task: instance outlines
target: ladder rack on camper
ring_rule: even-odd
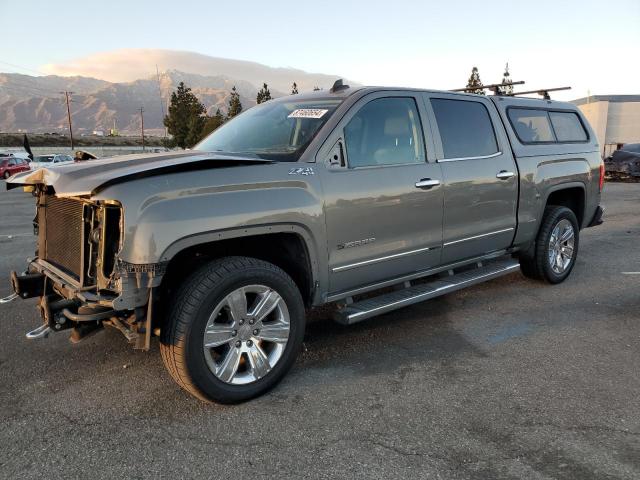
[[[476,90],[480,90],[489,89],[493,91],[494,95],[504,95],[500,92],[500,88],[510,85],[520,85],[526,83],[523,81],[517,81],[510,84],[493,84],[470,87],[461,88],[450,90],[456,92],[468,92],[470,93]]]
[[[507,86],[520,85],[524,84],[524,81],[518,81],[508,84],[493,84],[453,89],[450,91],[459,92],[466,92],[471,93],[476,90],[491,90],[494,95],[505,96],[514,96],[532,94],[542,95],[543,99],[550,100],[549,92],[568,90],[572,88],[570,86],[550,88],[546,88],[534,90],[509,93],[502,93],[500,89]]]
[[[531,91],[515,92],[511,94],[508,94],[508,96],[524,95],[529,94],[537,94],[542,96],[546,100],[551,100],[549,92],[556,91],[569,90],[571,89],[570,85],[565,87],[560,87],[544,89],[532,90]]]

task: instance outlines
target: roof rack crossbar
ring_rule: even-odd
[[[499,88],[511,85],[521,85],[525,83],[524,81],[517,81],[507,84],[502,83],[485,85],[473,87],[466,87],[449,90],[455,92],[469,92],[480,89],[488,89],[492,90],[495,95],[502,95]]]
[[[571,88],[569,85],[564,87],[549,88],[527,91],[519,92],[515,92],[507,95],[509,96],[513,96],[529,94],[537,94],[542,95],[543,99],[550,100],[549,92],[556,91],[570,90]]]

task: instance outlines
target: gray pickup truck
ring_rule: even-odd
[[[329,303],[335,304],[335,320],[346,325],[519,270],[526,276],[554,284],[566,279],[575,264],[581,229],[602,223],[600,201],[604,172],[595,135],[575,105],[555,101],[398,88],[350,88],[337,83],[332,90],[282,97],[254,107],[222,126],[190,151],[121,157],[17,174],[8,181],[8,188],[23,186],[37,195],[37,251],[24,273],[11,273],[14,292],[22,298],[38,297],[43,325],[26,335],[37,339],[70,328],[73,342],[105,326],[119,329],[136,348],[149,349],[152,335],[160,336],[160,353],[169,372],[179,385],[200,399],[229,403],[247,400],[273,387],[292,365],[303,341],[307,310]]]

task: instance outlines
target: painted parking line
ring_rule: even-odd
[[[35,235],[31,232],[27,233],[9,234],[4,234],[0,235],[0,238],[6,238],[10,239],[16,237],[20,237],[31,236]]]
[[[621,272],[621,274],[626,275],[640,275],[640,272]]]

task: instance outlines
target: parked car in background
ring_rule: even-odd
[[[33,170],[37,169],[41,167],[53,167],[58,166],[62,164],[69,164],[74,162],[73,156],[66,154],[48,154],[46,155],[41,155],[35,156],[33,161],[30,164],[30,168]]]
[[[20,172],[30,170],[29,163],[23,159],[15,157],[11,155],[12,156],[0,156],[0,177],[7,179],[13,175]]]
[[[635,143],[631,144],[625,144],[618,150],[604,160],[606,174],[616,176],[629,175],[635,177],[640,177],[640,143]]]
[[[0,159],[4,159],[6,157],[12,157],[19,158],[28,162],[32,161],[29,157],[29,154],[25,151],[15,150],[13,151],[9,151],[1,152],[0,155]]]

